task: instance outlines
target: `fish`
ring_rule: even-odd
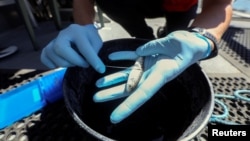
[[[144,57],[140,57],[136,59],[135,63],[132,67],[127,80],[125,87],[125,93],[131,93],[137,86],[143,74],[144,68]]]

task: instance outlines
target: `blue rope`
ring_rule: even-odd
[[[243,101],[250,102],[250,98],[249,98],[245,96],[242,95],[245,94],[249,94],[250,96],[250,90],[236,90],[233,95],[234,96],[222,94],[215,94],[215,98],[218,98],[216,99],[215,99],[215,103],[217,103],[219,105],[223,108],[223,113],[219,115],[212,114],[211,119],[210,117],[210,122],[215,122],[228,125],[240,125],[237,123],[224,120],[229,116],[229,112],[228,108],[223,102],[218,99],[219,98],[224,98],[236,100],[241,100]]]
[[[247,97],[242,95],[242,94],[247,93],[245,94],[250,94],[250,90],[237,90],[237,92],[236,90],[234,94],[235,96],[235,97],[241,100],[245,101],[250,102],[250,98]]]

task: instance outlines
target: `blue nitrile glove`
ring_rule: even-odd
[[[176,77],[191,65],[197,62],[197,61],[206,57],[210,54],[211,50],[210,44],[207,38],[197,33],[193,33],[186,31],[177,31],[170,34],[164,38],[158,39],[151,41],[140,47],[134,52],[133,51],[129,52],[117,52],[110,54],[109,58],[112,60],[129,60],[134,59],[134,60],[140,56],[145,56],[144,63],[144,72],[140,81],[138,85],[134,91],[129,95],[125,93],[124,94],[125,84],[123,84],[106,89],[100,91],[95,94],[93,98],[95,102],[102,102],[128,96],[112,113],[110,119],[112,123],[118,123],[130,115],[135,111],[148,100],[165,84]],[[126,70],[109,75],[99,79],[96,83],[97,87],[103,87],[112,85],[120,82],[124,82],[127,80],[130,68],[126,69]]]
[[[88,67],[90,63],[90,65],[96,70],[101,73],[105,72],[105,67],[103,63],[97,54],[100,49],[102,46],[102,41],[95,26],[92,24],[84,25],[84,26],[76,24],[71,24],[70,26],[61,31],[60,31],[59,35],[46,46],[43,50],[41,56],[41,60],[44,64],[50,68],[61,67],[68,67],[73,66]]]

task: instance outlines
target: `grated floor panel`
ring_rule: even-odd
[[[242,74],[208,74],[210,80],[213,86],[214,92],[216,94],[223,94],[227,95],[232,96],[236,90],[250,90],[250,82],[249,78]],[[241,100],[232,99],[224,98],[218,99],[223,102],[227,107],[229,111],[229,114],[227,118],[225,118],[225,121],[230,122],[246,125],[250,125],[250,102],[248,102]],[[196,136],[197,137],[191,140],[193,141],[207,141],[208,139],[208,131],[207,127],[205,128],[204,128],[202,132]],[[215,108],[214,109],[213,114],[217,115],[223,113],[223,109],[217,104],[215,104]],[[245,96],[249,98],[250,98],[250,94],[242,94]],[[208,124],[220,124],[222,123],[217,123],[211,122]]]
[[[250,77],[250,29],[246,29],[230,27],[225,33],[222,38],[222,39],[219,43],[219,48],[220,46],[219,53],[222,56],[234,66],[238,68],[241,72],[245,74],[249,77]]]

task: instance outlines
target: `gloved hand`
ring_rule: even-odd
[[[197,33],[193,33],[186,31],[176,31],[163,38],[154,40],[147,43],[137,48],[135,52],[131,51],[132,52],[117,52],[110,54],[109,58],[112,60],[129,60],[134,59],[134,60],[140,56],[144,56],[144,71],[141,79],[138,85],[135,89],[131,94],[124,93],[125,84],[123,84],[99,91],[94,95],[93,100],[96,102],[102,102],[111,100],[123,97],[128,96],[111,114],[110,119],[112,123],[118,123],[130,115],[135,111],[148,100],[165,84],[173,79],[181,73],[187,68],[191,65],[197,62],[197,61],[206,57],[211,53],[211,48],[209,40],[205,37]],[[130,67],[128,69],[109,75],[99,79],[96,83],[97,87],[104,87],[113,85],[127,80],[130,71]]]
[[[59,35],[46,46],[42,51],[41,57],[41,61],[47,66],[50,68],[61,67],[67,67],[74,66],[87,67],[90,65],[89,64],[97,71],[101,73],[105,72],[105,67],[103,63],[97,54],[100,49],[102,46],[102,41],[99,35],[97,30],[93,24],[84,25],[84,26],[76,24],[71,24],[70,26],[61,31],[60,31]]]

